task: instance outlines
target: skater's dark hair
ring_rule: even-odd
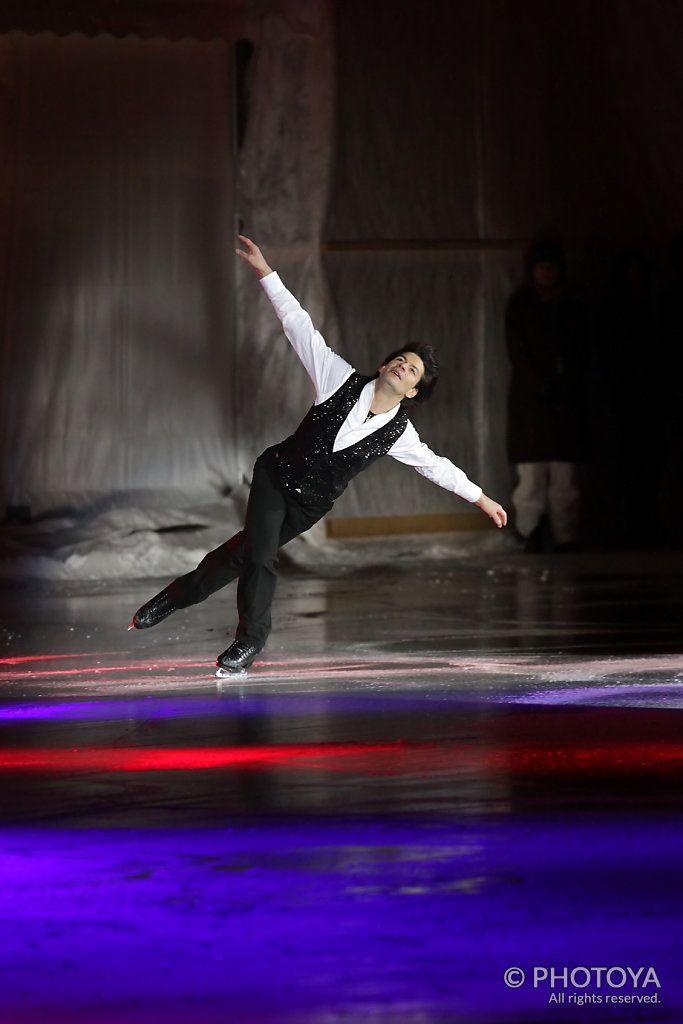
[[[439,371],[439,366],[436,354],[431,345],[421,342],[415,342],[414,344],[395,350],[386,356],[382,361],[381,366],[385,366],[394,359],[408,352],[415,353],[422,361],[424,368],[424,373],[416,385],[417,393],[409,402],[419,404],[428,400],[432,393],[437,382]]]

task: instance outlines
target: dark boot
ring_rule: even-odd
[[[128,628],[145,629],[156,625],[177,609],[170,595],[170,588],[167,587],[140,608],[134,615],[132,623]]]
[[[219,656],[216,663],[218,669],[227,672],[238,673],[250,667],[256,657],[260,652],[261,648],[247,641],[241,641],[235,640],[230,647]]]

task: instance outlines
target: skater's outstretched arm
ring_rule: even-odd
[[[235,235],[246,249],[235,249],[236,255],[242,259],[256,272],[260,279],[272,273],[272,269],[267,263],[259,247],[247,237],[239,234]]]
[[[460,496],[469,502],[478,505],[493,521],[499,528],[507,524],[507,514],[501,505],[483,493],[482,488],[468,478],[466,474],[449,459],[435,453],[429,446],[422,442],[413,424],[409,420],[402,435],[389,450],[388,455],[400,462],[413,468],[432,483]]]

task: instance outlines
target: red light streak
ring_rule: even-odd
[[[112,673],[124,674],[137,673],[141,674],[156,671],[167,673],[174,669],[182,670],[194,668],[203,669],[205,674],[213,676],[215,670],[209,661],[195,662],[176,660],[177,661],[132,663],[121,665],[105,666],[97,665],[92,658],[91,664],[83,668],[58,669],[45,671],[40,669],[36,671],[29,670],[21,672],[9,673],[3,673],[1,678],[6,681],[13,680],[57,677],[88,676],[97,674]]]
[[[399,757],[408,748],[411,752],[430,750],[432,745],[404,744],[400,742],[385,744],[340,744],[267,745],[250,747],[120,748],[91,747],[74,749],[58,748],[13,749],[0,752],[0,771],[53,771],[57,772],[96,771],[201,770],[228,768],[258,768],[281,764],[302,767],[329,768],[342,767],[339,762],[388,756]]]
[[[40,661],[54,661],[66,659],[81,658],[88,658],[92,660],[94,656],[92,653],[81,652],[83,653],[55,654],[30,655],[5,658],[0,658],[0,665],[18,665],[31,662]],[[96,657],[100,657],[115,656],[119,652],[97,652]]]
[[[683,770],[683,744],[630,744],[605,742],[598,746],[551,748],[515,744],[494,746],[460,745],[449,743],[415,743],[397,741],[383,744],[346,743],[265,745],[249,747],[191,747],[187,748],[91,747],[75,749],[61,748],[6,749],[0,752],[0,773],[53,773],[235,769],[255,770],[277,766],[293,769],[344,771],[350,773],[386,775],[479,771],[499,772],[506,775],[611,775],[674,772]]]
[[[354,677],[359,673],[372,672],[374,678],[396,679],[405,677],[450,676],[463,668],[456,663],[431,665],[416,661],[408,663],[396,664],[386,667],[379,663],[367,662],[334,664],[330,663],[309,665],[298,662],[261,662],[243,676],[237,675],[232,680],[230,676],[219,677],[222,684],[268,682],[273,680],[322,679]],[[38,669],[1,673],[0,678],[4,681],[15,681],[25,679],[36,679],[82,677],[104,674],[119,674],[127,678],[134,673],[144,677],[147,685],[150,673],[162,673],[166,675],[175,671],[178,675],[191,670],[196,670],[210,678],[216,678],[214,662],[209,659],[202,661],[178,659],[167,659],[159,661],[133,662],[114,665],[97,665],[95,654],[87,667],[46,670]]]

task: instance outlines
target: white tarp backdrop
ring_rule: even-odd
[[[236,199],[237,217],[245,232],[261,246],[271,264],[308,311],[330,345],[337,346],[339,341],[323,270],[321,244],[330,191],[333,151],[335,66],[330,3],[282,0],[259,6],[261,14],[245,27],[255,47],[247,78],[248,105],[245,138],[239,154]],[[280,441],[294,429],[312,401],[313,391],[309,378],[283,336],[280,325],[254,274],[240,262],[238,268],[238,352],[236,370],[239,376],[237,415],[242,472],[249,475],[255,459],[266,446]]]
[[[33,509],[77,505],[95,495],[176,489],[190,497],[218,493],[236,478],[235,420],[233,259],[225,244],[232,232],[233,161],[230,50],[227,44],[86,36],[12,33],[0,38],[4,118],[2,124],[6,205],[3,229],[2,457],[4,502]]]

